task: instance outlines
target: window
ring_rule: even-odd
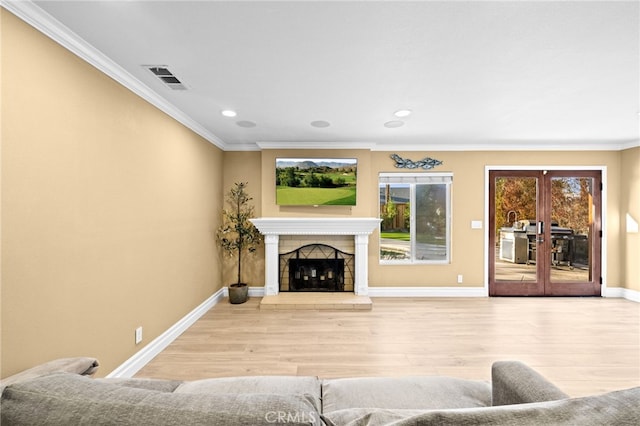
[[[451,219],[451,195],[452,173],[380,173],[379,178],[380,217],[382,219],[380,227],[380,261],[385,264],[410,263],[450,263]]]

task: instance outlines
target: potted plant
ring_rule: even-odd
[[[246,191],[247,182],[236,182],[226,195],[226,201],[228,208],[223,209],[222,224],[217,232],[217,239],[225,254],[231,257],[237,256],[237,281],[229,286],[229,299],[232,304],[244,303],[247,299],[248,293],[248,285],[242,282],[242,266],[243,254],[254,253],[262,241],[262,236],[256,227],[248,220],[254,215],[254,207],[248,203],[253,199]]]

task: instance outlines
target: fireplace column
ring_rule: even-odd
[[[368,295],[368,234],[357,234],[354,236],[355,240],[355,271],[354,294],[364,296]]]
[[[279,294],[279,235],[275,234],[268,234],[264,236],[265,248],[265,296],[271,296]]]

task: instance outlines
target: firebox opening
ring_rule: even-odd
[[[289,259],[289,291],[344,291],[344,259]]]
[[[353,291],[354,275],[353,271],[354,255],[342,251],[330,246],[322,244],[310,244],[280,255],[280,291],[289,292],[338,292]]]

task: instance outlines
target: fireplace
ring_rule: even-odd
[[[325,244],[310,244],[280,255],[280,275],[279,288],[281,292],[334,292],[353,291],[354,275],[354,255]]]
[[[345,291],[352,291],[357,295],[368,295],[368,245],[369,235],[379,226],[380,218],[305,218],[278,217],[250,219],[265,237],[265,296],[277,295],[280,290],[280,236],[284,235],[291,236],[317,236],[318,241],[324,236],[353,236],[354,245],[353,264],[353,281],[352,288],[348,290],[346,279],[348,274],[345,272]],[[345,261],[345,271],[348,264]]]

